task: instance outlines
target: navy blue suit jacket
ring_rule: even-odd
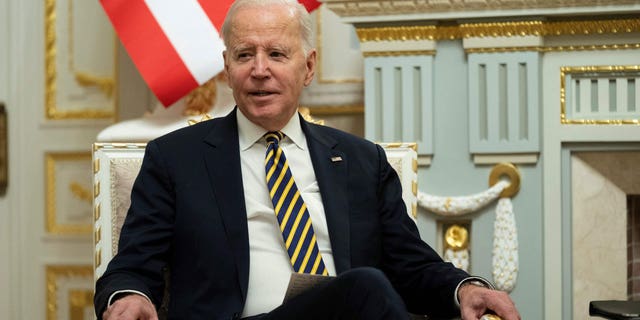
[[[147,145],[141,170],[133,186],[130,208],[120,237],[119,250],[96,285],[95,305],[97,314],[101,316],[110,294],[117,290],[132,289],[146,293],[158,307],[164,291],[163,270],[170,268],[170,287],[169,319],[233,319],[241,314],[247,293],[249,266],[249,247],[247,221],[241,172],[236,110],[226,117],[207,121],[176,131],[151,141]],[[445,262],[420,238],[415,224],[408,216],[402,199],[399,178],[389,164],[381,147],[365,140],[332,128],[317,125],[301,120],[325,210],[335,264],[338,273],[360,266],[373,266],[383,271],[403,298],[411,312],[423,314],[455,315],[457,311],[452,294],[458,283],[469,275]],[[335,157],[340,157],[343,161],[331,161]]]

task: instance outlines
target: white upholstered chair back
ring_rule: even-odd
[[[407,208],[407,212],[411,218],[416,219],[417,217],[417,196],[418,192],[417,175],[418,164],[417,153],[417,143],[411,143],[402,142],[398,143],[379,143],[384,149],[389,162],[396,171],[401,181],[403,193],[403,199]]]
[[[94,275],[96,279],[103,274],[108,263],[116,253],[120,231],[130,204],[130,195],[133,183],[140,169],[146,143],[95,143],[93,150],[94,184],[94,241],[95,245],[94,256]]]
[[[108,263],[116,253],[120,231],[130,204],[130,194],[133,183],[139,171],[144,153],[145,143],[95,143],[93,150],[94,178],[94,212],[95,216],[94,235],[95,246],[94,257],[94,273],[96,279],[103,274]],[[407,214],[414,219],[416,218],[417,204],[417,155],[415,143],[380,143],[386,153],[389,162],[399,175],[403,189],[403,199],[407,207]]]

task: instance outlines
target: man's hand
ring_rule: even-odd
[[[159,320],[154,305],[145,297],[138,294],[130,294],[118,299],[107,308],[103,314],[103,320]]]
[[[520,316],[513,302],[505,292],[494,290],[471,284],[463,284],[458,291],[458,295],[460,304],[461,316],[463,320],[478,320],[485,314],[490,311],[495,313],[504,320],[521,320]]]

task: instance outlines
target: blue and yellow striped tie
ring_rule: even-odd
[[[304,273],[328,275],[327,271],[317,244],[315,235],[308,210],[293,179],[287,160],[282,149],[279,145],[279,141],[284,138],[284,134],[280,132],[268,132],[265,136],[268,145],[265,159],[266,179],[275,212],[294,271],[298,273]]]

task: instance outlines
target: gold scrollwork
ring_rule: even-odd
[[[406,26],[384,27],[378,27],[356,28],[356,32],[361,42],[399,41],[409,41],[434,40],[438,39],[437,34],[437,27],[434,25],[430,25],[426,26]]]
[[[499,182],[503,177],[507,177],[510,184],[501,192],[500,197],[511,197],[515,196],[518,192],[520,188],[520,175],[519,171],[516,166],[511,163],[499,163],[494,166],[491,172],[489,178],[489,185],[492,186]]]
[[[86,278],[90,285],[93,281],[93,270],[91,266],[63,265],[50,265],[46,267],[47,311],[47,320],[58,320],[58,314],[59,302],[64,301],[58,298],[65,295],[59,293],[60,282],[65,278]],[[68,302],[70,310],[77,310],[73,308],[81,308],[84,312],[84,308],[92,307],[92,297],[93,293],[91,289],[86,290],[78,288],[69,290]],[[82,317],[73,317],[70,319],[82,319]],[[75,294],[72,292],[79,292]]]
[[[92,86],[98,87],[107,97],[111,98],[115,90],[115,80],[110,77],[102,77],[94,75],[84,72],[79,72],[74,72],[75,78],[78,84],[85,87]]]
[[[544,22],[545,35],[582,35],[605,34],[630,33],[640,31],[640,19],[635,18],[631,19],[618,19],[596,20],[574,21]]]
[[[545,34],[545,24],[541,21],[515,21],[513,22],[496,22],[484,23],[460,24],[459,27],[462,38],[475,38],[498,37],[529,36],[533,35],[536,36],[540,36]]]
[[[64,161],[91,161],[91,155],[87,152],[73,152],[71,153],[47,153],[45,157],[46,175],[46,230],[51,233],[56,234],[89,234],[92,229],[92,224],[62,224],[58,222],[56,196],[57,192],[56,187],[56,181],[58,178],[57,167],[57,163]],[[78,187],[71,183],[69,188],[73,194],[83,200],[91,202],[91,198],[90,194],[85,194],[86,190],[82,187]]]
[[[446,231],[444,236],[447,247],[455,251],[467,249],[469,244],[469,237],[467,228],[464,227],[457,224],[452,224],[454,225],[449,226]]]
[[[68,62],[70,71],[74,74],[76,82],[80,85],[84,87],[94,86],[99,88],[108,97],[112,97],[115,87],[115,79],[112,77],[101,77],[85,72],[77,71],[76,68],[74,58],[74,40],[73,5],[73,0],[68,0],[67,16],[68,40],[67,47],[68,45]]]
[[[70,315],[70,320],[83,320],[84,318],[85,309],[93,306],[93,290],[70,290],[69,293]]]
[[[108,110],[89,109],[69,110],[58,110],[56,101],[58,88],[57,84],[58,72],[56,63],[57,51],[57,25],[56,0],[45,0],[45,114],[47,119],[55,120],[66,119],[105,119],[114,117],[115,101],[112,108]],[[79,84],[84,86],[95,85],[107,93],[113,93],[115,89],[115,81],[112,79],[93,76],[83,72],[75,72],[72,68],[71,71]],[[70,3],[67,14],[71,20],[72,11]],[[72,67],[73,61],[70,57],[70,64]],[[115,61],[117,66],[117,56],[115,56]],[[68,43],[67,46],[72,46],[72,43]],[[73,30],[68,30],[71,35]],[[68,27],[73,28],[70,24]]]
[[[636,73],[640,72],[640,65],[625,65],[621,66],[582,66],[560,67],[560,103],[561,107],[560,114],[560,120],[562,124],[584,124],[607,125],[640,125],[640,119],[568,119],[567,115],[566,96],[566,91],[567,85],[566,80],[568,75],[591,74],[605,74],[618,73],[622,74],[627,73]]]
[[[69,187],[73,195],[82,200],[91,203],[92,201],[92,195],[90,190],[88,190],[84,187],[78,182],[74,182],[70,183]]]

